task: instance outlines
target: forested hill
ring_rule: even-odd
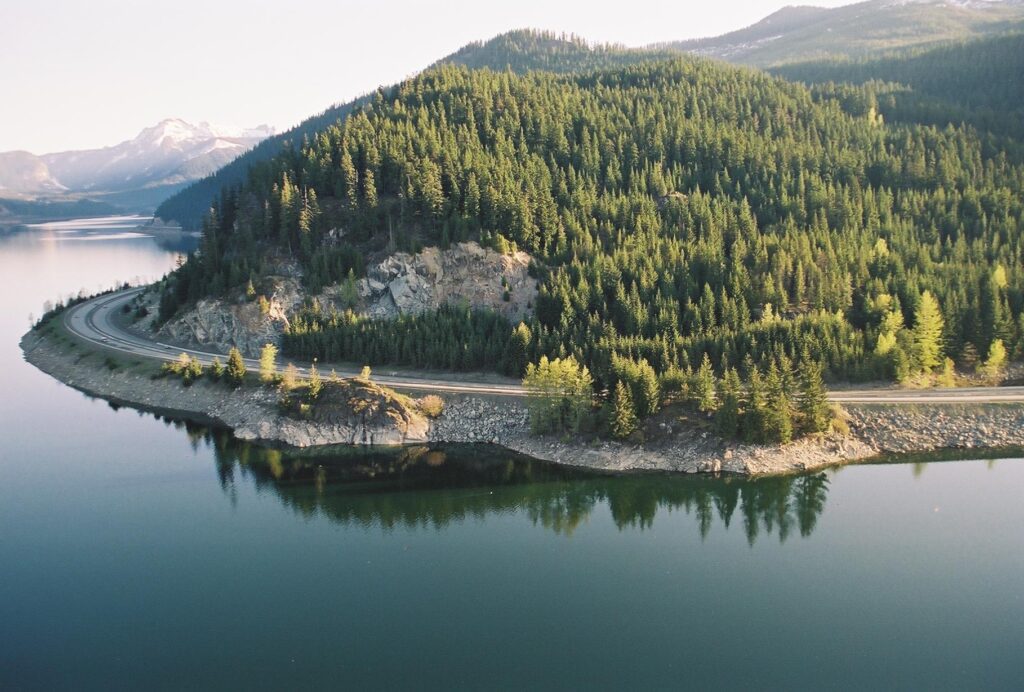
[[[610,46],[591,45],[577,38],[546,32],[519,30],[500,35],[486,42],[475,42],[444,58],[434,65],[453,63],[473,68],[509,69],[518,73],[539,69],[558,73],[575,72],[591,69],[631,64],[651,57],[668,56],[669,52],[653,52]],[[305,138],[312,137],[368,102],[368,95],[347,103],[332,107],[289,130],[266,140],[212,175],[191,185],[163,202],[156,211],[156,217],[177,221],[187,228],[199,228],[213,201],[223,188],[238,185],[245,181],[249,166],[272,159],[290,143],[298,148]]]
[[[308,143],[254,169],[244,189],[227,192],[208,223],[202,248],[167,284],[162,317],[202,296],[237,289],[251,280],[256,293],[275,253],[299,259],[310,291],[360,275],[367,247],[407,249],[474,238],[499,249],[515,246],[535,255],[540,289],[534,321],[515,327],[495,317],[455,309],[390,323],[311,309],[294,321],[284,346],[295,356],[463,368],[500,367],[511,373],[542,356],[574,355],[607,384],[627,361],[669,376],[710,356],[715,366],[821,359],[835,378],[906,377],[938,368],[947,354],[968,362],[986,354],[997,340],[1018,352],[1024,345],[1024,218],[1024,167],[984,148],[972,129],[883,124],[870,104],[871,92],[830,98],[757,71],[694,59],[678,59],[577,75],[492,73],[442,65],[381,94],[360,111]]]
[[[886,93],[879,98],[879,109],[887,119],[938,125],[966,122],[984,131],[1024,140],[1024,34],[1014,34],[933,48],[906,51],[880,58],[853,60],[834,60],[788,65],[773,69],[773,73],[789,79],[810,83],[840,82],[862,84],[874,81],[898,84],[909,88],[881,88]]]
[[[517,30],[503,34],[484,42],[474,42],[437,62],[432,67],[448,64],[461,65],[471,69],[488,68],[497,71],[508,69],[521,75],[533,69],[557,73],[579,72],[635,64],[641,62],[675,57],[679,53],[673,50],[633,49],[615,45],[592,44],[576,36],[531,30]]]

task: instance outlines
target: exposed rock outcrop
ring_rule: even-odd
[[[244,299],[234,302],[223,299],[201,299],[195,306],[164,324],[158,333],[163,337],[181,343],[211,346],[223,352],[235,346],[246,356],[255,357],[265,343],[278,344],[289,323],[289,317],[302,302],[303,296],[299,282],[295,277],[270,277],[264,281],[266,294],[265,301]]]
[[[343,284],[329,286],[316,296],[307,296],[303,291],[297,266],[280,266],[275,269],[276,274],[262,279],[257,298],[203,299],[162,326],[158,332],[162,338],[186,345],[207,346],[223,351],[237,346],[247,357],[256,357],[265,343],[279,344],[292,316],[307,298],[316,298],[324,308],[341,311],[352,308],[371,317],[386,319],[433,310],[445,305],[461,305],[496,311],[515,323],[531,315],[537,294],[536,280],[529,276],[530,255],[523,252],[505,255],[471,242],[457,244],[446,250],[428,246],[418,254],[396,253],[368,269],[367,276],[356,283],[356,296]],[[148,298],[151,317],[136,324],[136,328],[145,331],[157,312],[158,298],[153,295]]]
[[[368,269],[367,276],[358,282],[359,310],[373,317],[390,318],[403,314],[414,314],[435,309],[443,305],[463,305],[494,310],[516,322],[531,314],[537,292],[536,281],[527,274],[531,258],[525,251],[504,255],[473,242],[458,243],[447,250],[429,246],[417,254],[397,253]],[[336,291],[324,292],[329,298],[335,296]]]

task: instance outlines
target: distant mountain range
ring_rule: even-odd
[[[42,197],[71,199],[86,196],[126,206],[152,209],[161,200],[190,182],[210,174],[236,158],[273,133],[272,129],[265,126],[247,130],[233,131],[215,128],[205,122],[195,125],[179,119],[168,119],[145,129],[132,139],[110,147],[37,155],[23,151],[0,152],[0,197],[27,199]]]
[[[793,6],[783,8],[752,26],[716,37],[658,44],[652,47],[660,50],[671,49],[753,66],[765,67],[794,62],[841,57],[861,57],[887,50],[975,38],[1024,27],[1024,0],[869,0],[864,2],[832,8]]]

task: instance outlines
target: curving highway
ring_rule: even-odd
[[[137,357],[166,361],[175,359],[183,352],[196,357],[203,365],[209,365],[215,357],[226,360],[226,354],[180,347],[144,337],[121,329],[112,319],[124,305],[144,289],[134,288],[99,296],[69,308],[62,316],[66,329],[81,339],[103,348]],[[956,404],[1024,402],[1024,386],[911,390],[888,388],[835,390],[829,393],[830,400],[839,403],[910,403]],[[524,397],[526,393],[520,384],[436,379],[432,377],[375,372],[374,381],[387,386],[404,390]],[[351,377],[359,373],[343,368],[336,368],[338,376]],[[259,369],[258,360],[245,358],[246,368]],[[331,370],[330,364],[322,364],[321,372]],[[308,374],[308,368],[298,368],[301,375]]]

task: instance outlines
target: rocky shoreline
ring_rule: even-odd
[[[263,388],[246,389],[245,397],[219,384],[199,380],[189,388],[172,378],[153,379],[151,375],[129,369],[105,367],[95,356],[87,360],[38,332],[29,332],[20,342],[27,361],[55,378],[90,395],[121,404],[227,426],[241,439],[301,447],[338,444],[393,445],[425,443],[472,443],[495,444],[538,459],[574,466],[613,471],[660,471],[762,475],[793,473],[871,458],[886,453],[924,452],[950,448],[976,449],[1024,446],[1024,405],[848,405],[850,435],[803,439],[787,445],[748,445],[725,441],[696,427],[659,423],[643,445],[595,439],[573,439],[535,436],[530,433],[526,407],[520,400],[460,396],[448,397],[442,414],[434,420],[398,426],[384,419],[341,419],[324,424],[292,418],[279,413],[276,391]]]

